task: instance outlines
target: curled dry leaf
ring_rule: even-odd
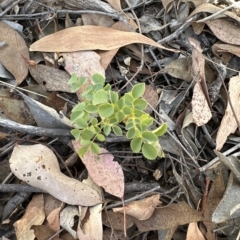
[[[122,198],[124,193],[124,175],[121,167],[118,163],[118,162],[113,161],[113,155],[106,150],[102,148],[100,150],[100,154],[98,155],[95,154],[90,151],[89,151],[83,156],[82,161],[85,165],[87,169],[89,174],[95,183],[99,186],[104,187],[105,191],[111,194],[120,198]],[[73,146],[77,154],[80,148],[81,147],[79,143],[75,141],[72,141]]]
[[[238,119],[237,120],[240,121],[240,108],[239,104],[240,98],[240,75],[233,77],[230,79],[229,86],[229,97],[232,105],[232,108],[229,102],[228,102],[226,110],[217,133],[216,142],[216,150],[221,150],[221,149],[226,141],[229,134],[235,132],[237,128],[238,124],[232,110],[233,108]]]
[[[126,32],[104,27],[98,26],[92,26],[89,25],[85,26],[79,26],[66,29],[47,36],[37,41],[30,46],[30,51],[56,52],[74,52],[84,50],[110,50],[118,48],[133,43],[140,43],[154,46],[159,48],[166,49],[170,51],[178,52],[177,50],[166,48],[150,39],[140,34],[133,32]]]
[[[198,222],[193,222],[189,224],[187,234],[186,240],[205,240],[204,236],[203,235],[199,229],[197,223]]]
[[[125,207],[126,214],[136,218],[136,219],[141,220],[145,220],[149,218],[153,213],[155,209],[161,202],[159,201],[160,195],[161,194],[158,194],[154,195],[138,201],[134,201],[127,205]],[[120,208],[113,208],[114,213],[115,212],[119,212],[123,213],[124,212],[124,208],[122,207]]]
[[[18,84],[20,84],[26,77],[28,73],[28,65],[27,60],[29,60],[29,53],[28,48],[24,40],[18,32],[16,31],[11,27],[2,21],[0,21],[0,41],[1,43],[5,43],[5,45],[1,47],[0,52],[0,61],[4,66],[15,78]]]
[[[37,194],[35,195],[34,195],[30,203],[29,203],[25,213],[23,217],[19,220],[14,223],[15,230],[16,232],[16,236],[18,240],[26,240],[26,239],[30,240],[34,240],[35,238],[34,230],[30,228],[34,225],[41,225],[43,222],[45,218],[44,209],[44,202],[43,195],[41,194]]]
[[[73,229],[75,222],[75,216],[79,217],[79,212],[77,207],[75,206],[67,206],[61,211],[60,216],[60,225],[74,237],[74,239],[77,239],[77,232]]]
[[[9,161],[12,172],[20,179],[26,182],[30,185],[41,189],[47,192],[58,199],[66,203],[74,205],[92,206],[102,202],[102,200],[97,191],[77,180],[69,177],[61,173],[57,159],[53,152],[45,146],[40,144],[25,146],[27,145],[22,145],[15,146]]]

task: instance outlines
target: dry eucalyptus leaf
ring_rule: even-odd
[[[126,216],[126,222],[125,222],[124,218],[124,214],[120,213],[115,213],[112,211],[107,211],[107,213],[104,210],[102,214],[102,216],[104,225],[105,225],[109,227],[111,223],[111,227],[115,230],[124,230],[124,223],[126,223],[126,230],[127,229],[133,226],[133,224],[134,224],[132,220],[133,218],[127,215]],[[106,213],[107,215],[106,217]]]
[[[211,47],[212,51],[217,58],[218,58],[226,65],[227,65],[233,56],[233,54],[229,52],[223,50],[222,52],[221,47],[222,45],[223,49],[224,49],[223,45],[227,45],[229,44],[220,44],[223,42],[219,41],[217,41],[221,43],[216,43]],[[228,45],[230,46],[234,46],[235,45]]]
[[[63,204],[61,204],[61,206],[55,209],[47,216],[47,220],[49,228],[54,231],[57,232],[60,230],[60,213],[63,207]]]
[[[199,82],[196,82],[193,92],[192,103],[191,101],[192,107],[193,119],[195,123],[199,126],[201,126],[205,124],[211,119],[212,115],[208,105],[208,103],[206,99],[200,84]]]
[[[16,233],[16,236],[18,240],[26,240],[26,239],[30,240],[34,240],[35,238],[34,230],[30,228],[34,225],[41,225],[43,222],[45,218],[44,209],[44,202],[43,195],[41,194],[35,194],[32,199],[30,203],[28,205],[24,215],[21,219],[15,222],[14,225]]]
[[[11,169],[15,176],[22,180],[26,182],[30,185],[41,189],[47,192],[58,199],[64,202],[72,205],[76,205],[91,206],[101,203],[102,200],[97,191],[77,180],[69,177],[61,173],[59,165],[56,157],[52,151],[45,146],[40,144],[34,145],[18,145],[14,147],[11,157],[9,161]]]
[[[214,44],[218,49],[217,48],[217,52],[223,53],[227,53],[232,56],[230,53],[231,53],[239,57],[240,57],[240,46],[233,45],[229,44]]]
[[[207,4],[202,4],[195,9],[188,17],[188,19],[192,17],[194,15],[198,13],[205,13],[205,12],[214,14],[215,13],[221,10],[222,10],[222,8],[209,3],[205,3]],[[220,17],[225,17],[227,16],[231,18],[236,20],[236,21],[240,22],[240,18],[234,13],[230,11],[225,11],[225,12],[217,16]],[[199,0],[203,3],[204,0]],[[187,1],[191,1],[193,0],[189,0]],[[195,0],[194,3],[196,2]]]
[[[188,39],[190,43],[193,47],[192,52],[192,65],[193,75],[196,79],[196,83],[194,87],[193,93],[192,102],[191,101],[192,107],[193,119],[195,123],[199,126],[201,126],[205,124],[211,119],[212,115],[209,106],[210,101],[209,98],[207,90],[205,75],[205,60],[202,54],[202,50],[200,44],[200,42],[193,38],[188,37]]]
[[[237,128],[238,124],[237,123],[230,104],[228,101],[227,107],[225,111],[224,117],[223,117],[219,128],[217,133],[216,142],[216,150],[220,151],[226,141],[229,134],[235,132]],[[232,105],[233,108],[238,119],[239,122],[240,120],[240,108],[239,104],[240,98],[240,75],[233,77],[230,79],[229,86],[229,97],[231,101]]]
[[[106,150],[102,148],[100,150],[101,154],[97,155],[89,151],[81,158],[82,161],[85,165],[87,169],[89,174],[95,183],[99,186],[104,187],[105,191],[111,194],[120,198],[122,198],[124,193],[124,175],[121,167],[118,163],[118,162],[113,161],[113,155]],[[78,152],[80,148],[80,144],[76,141],[72,141],[73,146],[76,152]]]
[[[29,60],[29,53],[28,48],[24,40],[20,34],[11,27],[2,21],[0,21],[0,43],[5,43],[5,45],[1,47],[0,52],[0,61],[4,66],[15,78],[18,84],[20,84],[26,77],[28,73],[28,65],[27,61]]]
[[[215,232],[212,231],[217,228],[217,225],[216,224],[212,222],[212,215],[214,211],[218,205],[222,198],[225,190],[224,182],[223,181],[222,172],[220,171],[212,185],[207,198],[206,206],[203,217],[204,215],[203,223],[205,226],[207,230],[205,234],[207,240],[208,239],[215,239],[216,235]]]
[[[68,73],[59,69],[54,68],[46,65],[38,64],[39,65],[31,66],[29,70],[32,76],[38,83],[38,84],[42,85],[49,91],[57,91],[70,92],[71,94],[71,87],[68,83],[70,76]]]
[[[240,210],[239,212],[240,207],[239,203],[240,185],[239,181],[235,178],[233,174],[231,173],[228,179],[228,181],[226,189],[222,198],[212,215],[212,222],[216,223],[220,223],[224,222],[229,219],[236,218],[240,216]]]
[[[44,225],[35,225],[30,228],[33,230],[34,230],[34,235],[37,237],[34,239],[41,240],[45,240],[51,238],[56,232],[49,228],[48,226]],[[63,240],[57,237],[55,237],[51,240]]]
[[[163,73],[167,73],[172,76],[176,78],[178,78],[184,80],[188,82],[192,80],[193,78],[191,64],[192,66],[192,61],[190,57],[185,57],[187,58],[180,58],[173,61],[163,69],[159,72]]]
[[[198,222],[193,222],[189,224],[187,234],[186,240],[205,240],[204,236],[203,235],[199,229],[197,223]]]
[[[139,19],[141,29],[142,33],[148,33],[152,31],[158,31],[164,28],[159,21],[152,17],[148,15],[142,15]]]
[[[103,231],[102,226],[102,204],[98,204],[96,205],[88,208],[88,212],[84,212],[83,207],[79,207],[80,218],[77,231],[77,235],[79,239],[86,240],[93,240],[91,239],[98,240],[102,240]],[[102,189],[94,183],[92,179],[88,175],[88,178],[84,180],[83,179],[83,183],[91,187],[96,190],[99,194],[100,195],[102,195]],[[85,213],[89,213],[89,217],[87,219],[83,217],[87,214]]]
[[[72,127],[72,123],[71,122],[67,117],[62,114],[59,114],[56,110],[41,103],[35,100],[20,92],[19,92],[23,98],[30,110],[34,119],[38,125],[39,127],[54,128],[64,129],[68,129]]]
[[[30,47],[30,51],[56,52],[74,52],[84,50],[110,50],[114,49],[119,48],[128,44],[135,43],[140,43],[154,46],[160,48],[175,52],[179,52],[177,50],[166,48],[150,39],[138,33],[132,32],[125,32],[99,26],[90,26],[80,26],[69,28],[63,30],[47,36],[33,43]]]
[[[112,50],[106,51],[98,51],[101,58],[101,60],[100,61],[103,68],[106,69],[107,67],[110,63],[113,58],[116,54],[118,52],[119,48],[117,48]],[[131,30],[122,22],[120,21],[118,22],[117,22],[111,26],[111,28],[117,30],[121,31],[125,31],[127,32]]]
[[[90,0],[86,1],[80,0],[64,0],[65,3],[68,8],[69,6],[72,10],[73,8],[78,9],[88,9],[95,10],[112,13],[116,12],[110,5],[102,1],[98,0]]]
[[[114,23],[114,21],[110,16],[98,14],[91,14],[87,13],[89,14],[83,14],[81,15],[83,23],[83,25],[92,25],[96,26],[111,27]]]
[[[145,87],[145,91],[143,95],[143,98],[155,109],[156,109],[158,104],[159,96],[156,89],[151,85],[146,85]],[[146,106],[148,107],[145,110],[146,112],[151,113],[153,111],[151,107],[150,106]]]
[[[120,11],[122,12],[121,1],[119,0],[107,0],[107,1],[115,10]]]
[[[134,217],[139,220],[145,220],[149,218],[153,213],[155,209],[161,202],[159,201],[160,195],[161,194],[157,194],[152,196],[141,200],[135,201],[132,202],[124,207],[118,208],[113,208],[113,211],[123,213],[125,208],[125,210],[127,215]]]
[[[217,38],[222,41],[229,44],[233,44],[240,45],[239,39],[240,37],[240,29],[237,25],[232,22],[222,19],[214,19],[216,20],[211,20],[206,22],[206,23],[212,31]]]
[[[181,202],[179,203],[170,205],[158,208],[156,208],[152,216],[146,220],[141,221],[136,219],[132,218],[132,220],[137,226],[139,231],[144,232],[154,230],[173,228],[179,225],[184,225],[191,222],[197,222],[202,220],[202,218],[201,213],[197,211],[192,209],[186,202]]]
[[[90,80],[86,83],[79,89],[78,94],[80,94],[85,90],[88,85],[91,85],[90,78],[96,73],[98,73],[104,77],[105,77],[105,71],[103,67],[101,66],[100,61],[100,57],[96,52],[92,51],[79,51],[77,52],[63,53],[64,62],[66,71],[70,74],[71,74],[75,73],[77,76],[81,76],[86,77]]]

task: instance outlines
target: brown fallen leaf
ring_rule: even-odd
[[[193,79],[193,76],[191,67],[192,63],[192,59],[189,57],[185,57],[187,58],[180,58],[173,61],[163,69],[159,72],[162,73],[167,73],[172,76],[186,81],[189,82]]]
[[[173,228],[179,225],[183,225],[188,223],[201,221],[202,219],[201,213],[197,211],[192,209],[186,202],[179,202],[181,203],[173,204],[160,208],[156,208],[152,216],[146,220],[141,221],[134,218],[132,218],[132,220],[137,226],[139,231],[144,232],[154,230]]]
[[[92,25],[97,26],[110,27],[114,24],[114,20],[109,16],[107,16],[99,14],[82,14],[81,16],[83,23],[83,25]]]
[[[41,225],[43,222],[45,218],[44,209],[44,204],[43,195],[41,194],[35,194],[32,199],[30,203],[28,205],[24,215],[22,218],[14,223],[16,234],[18,240],[27,240],[25,239],[31,240],[35,239],[34,230],[31,229],[31,226],[36,225]]]
[[[239,39],[240,37],[240,30],[239,26],[227,20],[221,19],[214,19],[216,20],[211,20],[206,22],[206,23],[211,30],[218,39],[226,43],[231,44],[240,45]]]
[[[156,89],[151,85],[146,85],[145,87],[145,91],[143,95],[143,98],[155,109],[156,109],[158,104],[159,98],[159,96]],[[153,111],[151,107],[149,106],[147,106],[147,107],[144,111],[148,113],[151,113]]]
[[[80,219],[78,224],[77,231],[77,235],[79,239],[84,240],[93,240],[91,239],[98,240],[102,240],[103,231],[102,224],[102,204],[100,203],[87,209],[86,212],[84,211],[86,207],[83,207],[79,206]],[[85,180],[83,180],[83,183],[91,187],[96,190],[99,194],[100,195],[102,195],[102,189],[94,183],[90,176]],[[86,219],[85,217],[88,210],[89,215]]]
[[[106,69],[107,67],[110,63],[113,58],[116,54],[118,52],[119,48],[115,48],[117,49],[113,49],[108,51],[99,51],[99,54],[101,58],[101,61],[100,61],[103,68]],[[113,24],[111,28],[116,30],[129,32],[130,31],[128,27],[124,23],[119,21],[114,24]]]
[[[201,126],[205,124],[210,120],[212,116],[209,106],[199,82],[196,82],[195,86],[194,87],[192,100],[191,105],[192,103],[192,109],[194,122],[199,126]]]
[[[212,51],[216,57],[217,56],[220,60],[221,59],[224,64],[227,65],[233,56],[233,54],[227,51],[222,50],[224,49],[226,50],[224,45],[228,45],[229,44],[220,44],[223,42],[219,41],[216,43],[211,47]],[[236,46],[234,45],[229,45],[231,46]]]
[[[186,240],[205,240],[204,236],[203,235],[199,229],[197,223],[198,222],[193,222],[189,224],[187,234]]]
[[[62,70],[51,67],[46,65],[38,64],[39,65],[31,66],[29,69],[32,76],[38,83],[38,84],[42,85],[49,91],[57,91],[70,92],[71,94],[71,87],[68,83],[70,76],[68,73]]]
[[[69,74],[73,74],[74,72],[78,77],[82,76],[88,78],[88,80],[77,92],[78,97],[85,90],[87,86],[92,84],[91,81],[91,77],[96,73],[98,73],[104,77],[105,77],[105,71],[103,67],[101,66],[100,61],[100,57],[96,52],[92,51],[79,51],[77,52],[63,53],[65,68]]]
[[[20,34],[11,27],[2,21],[0,21],[0,42],[6,44],[1,47],[0,52],[0,61],[4,66],[15,78],[18,84],[20,84],[26,77],[28,73],[28,65],[27,61],[29,60],[29,51],[27,46],[24,40]]]
[[[216,234],[213,230],[217,228],[217,224],[212,222],[212,216],[215,210],[222,198],[225,190],[225,187],[223,179],[222,173],[220,172],[215,180],[212,185],[207,198],[206,206],[203,217],[203,224],[204,224],[206,228],[206,233],[204,234],[207,240],[215,240],[216,238]]]
[[[104,225],[105,225],[109,227],[111,226],[114,230],[124,230],[124,222],[125,222],[124,218],[124,214],[122,213],[115,213],[112,211],[107,211],[107,213],[103,210],[102,217],[103,221]],[[126,215],[126,229],[127,229],[133,226],[133,217]],[[107,215],[106,217],[106,213]]]
[[[32,116],[28,108],[26,108],[26,106],[23,100],[21,100],[17,99],[16,95],[12,94],[8,89],[0,89],[0,107],[3,111],[5,116],[9,119],[22,124],[27,124],[29,125],[34,124],[34,121]]]
[[[107,0],[107,1],[112,7],[118,11],[121,11],[122,13],[121,1],[119,0]]]
[[[159,201],[160,195],[161,194],[157,194],[152,196],[141,200],[135,201],[132,202],[124,207],[117,208],[113,208],[113,212],[118,212],[123,213],[125,209],[127,215],[129,215],[139,220],[145,220],[149,218],[153,213],[155,209],[161,202]]]
[[[206,4],[202,4],[195,9],[188,17],[188,19],[192,17],[194,15],[198,13],[205,13],[205,12],[214,14],[215,13],[221,10],[222,10],[222,8],[209,3],[204,3]],[[236,21],[240,22],[240,17],[239,17],[234,13],[230,11],[225,11],[225,12],[217,16],[220,17],[225,17],[227,16],[231,18],[236,20]],[[191,1],[193,0],[189,0],[187,1]],[[203,3],[203,0],[199,0],[202,1]],[[196,2],[195,0],[194,2]]]
[[[226,53],[231,53],[239,57],[240,57],[240,46],[233,45],[229,44],[214,44],[218,49],[217,48],[217,52]]]
[[[57,232],[60,230],[60,213],[63,207],[63,203],[59,208],[54,209],[47,217],[47,220],[49,228],[54,231]]]
[[[50,149],[45,146],[40,144],[34,145],[18,145],[14,147],[11,157],[9,160],[11,170],[18,178],[26,182],[30,185],[41,189],[47,192],[58,199],[69,204],[74,205],[92,206],[102,202],[102,200],[97,191],[77,180],[69,177],[61,173],[59,165],[56,157]]]
[[[47,36],[33,43],[30,47],[30,51],[56,52],[74,52],[84,50],[110,50],[122,47],[122,46],[133,43],[140,43],[154,46],[160,48],[175,52],[179,52],[176,50],[167,48],[140,34],[133,32],[125,32],[99,26],[78,26],[76,27],[68,28],[63,30]]]
[[[196,79],[196,83],[194,87],[192,99],[191,105],[192,104],[193,119],[195,123],[199,126],[201,126],[205,124],[211,119],[212,115],[209,106],[210,101],[209,98],[207,90],[205,75],[205,60],[201,52],[202,52],[199,41],[195,39],[191,38],[188,39],[193,48],[192,53],[192,65],[193,75]]]
[[[88,9],[102,11],[102,12],[115,13],[116,11],[107,3],[100,0],[90,0],[86,1],[78,0],[64,0],[65,4],[66,4],[67,8],[76,9]]]
[[[97,155],[89,151],[81,158],[82,161],[85,165],[87,169],[89,174],[95,183],[99,186],[104,187],[105,191],[111,194],[120,198],[122,198],[124,193],[124,176],[123,171],[121,167],[117,162],[113,161],[113,155],[106,150],[102,148],[101,147],[101,152],[102,154]],[[80,144],[76,141],[72,141],[73,146],[77,154],[80,148]]]
[[[216,140],[216,150],[220,151],[226,141],[229,134],[235,132],[237,128],[238,124],[233,113],[232,110],[230,103],[228,101],[227,107],[225,111],[224,117],[223,117],[219,128],[217,133]],[[231,101],[232,105],[233,108],[238,119],[237,120],[240,121],[240,109],[239,105],[240,97],[240,75],[233,77],[230,79],[229,86],[229,97]]]
[[[56,236],[57,237],[51,238],[52,237],[56,232],[51,229],[47,226],[43,225],[35,225],[30,228],[34,231],[34,235],[35,235],[37,240],[45,240],[50,238],[53,240],[62,240],[62,239]]]

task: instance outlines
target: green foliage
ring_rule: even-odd
[[[109,84],[105,85],[105,80],[100,74],[94,74],[91,79],[92,85],[85,87],[85,91],[79,96],[83,101],[77,104],[73,109],[70,117],[75,127],[71,132],[77,141],[79,141],[82,146],[78,153],[81,157],[89,150],[96,154],[100,154],[100,148],[96,141],[104,142],[105,139],[111,132],[118,136],[126,135],[127,138],[131,140],[130,146],[133,152],[136,153],[142,152],[145,158],[152,160],[156,159],[157,156],[164,157],[164,154],[160,145],[158,138],[166,133],[167,127],[165,123],[156,129],[154,130],[149,130],[155,120],[150,115],[144,112],[144,110],[147,106],[147,102],[142,97],[145,90],[145,83],[140,83],[135,85],[130,92],[126,93],[122,96],[119,96],[116,92],[111,90],[111,86]],[[74,73],[69,81],[72,91],[75,92],[87,82],[87,79],[83,77],[78,77]]]

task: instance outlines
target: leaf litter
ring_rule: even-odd
[[[173,239],[190,239],[209,240],[224,238],[237,239],[238,231],[234,226],[239,220],[239,181],[240,177],[239,154],[239,54],[239,9],[225,1],[181,1],[176,6],[175,1],[165,0],[157,4],[153,0],[145,3],[138,1],[63,1],[65,5],[54,0],[41,3],[22,1],[18,3],[1,1],[0,28],[0,86],[1,163],[9,163],[12,174],[7,170],[1,172],[1,222],[9,227],[3,230],[3,239],[49,239],[55,234],[54,239],[124,239],[127,233],[127,239],[143,238],[168,240]],[[85,100],[72,92],[68,81],[72,73],[89,78],[85,89],[92,85],[91,76],[96,73],[100,73],[120,96],[130,90],[137,83],[144,82],[146,86],[143,98],[151,105],[146,110],[155,120],[154,127],[165,121],[168,126],[168,133],[158,138],[166,156],[152,161],[144,159],[141,153],[133,153],[130,148],[130,142],[125,136],[125,129],[120,125],[123,136],[108,135],[100,145],[102,152],[98,155],[90,151],[79,159],[77,154],[80,146],[69,137],[73,124],[69,119],[73,105]],[[34,13],[40,16],[37,25]],[[15,228],[15,233],[7,230]],[[53,16],[46,19],[47,13]]]

